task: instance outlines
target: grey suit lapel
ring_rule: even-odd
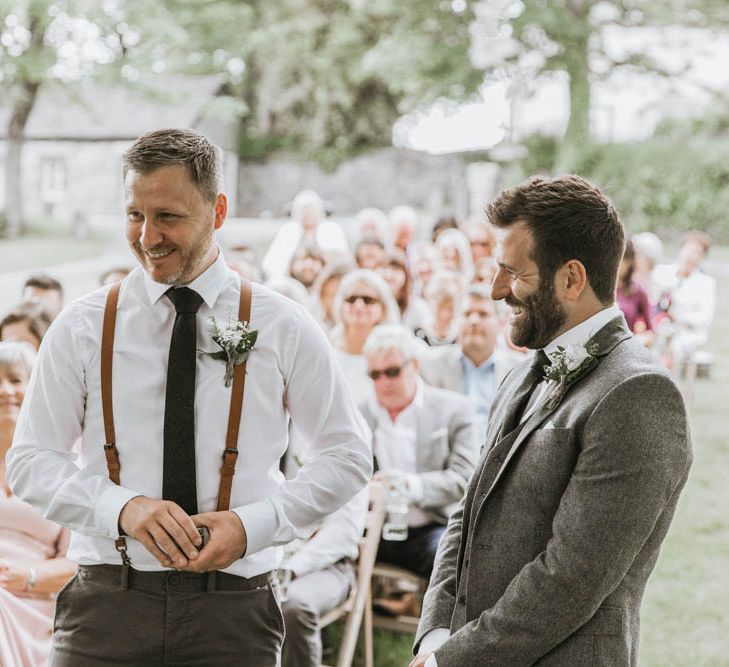
[[[549,392],[541,398],[538,406],[522,426],[521,430],[511,447],[490,487],[479,504],[479,514],[486,500],[520,447],[527,439],[560,405],[547,407]],[[632,337],[622,314],[601,328],[594,337],[594,341],[598,344],[599,348],[596,356],[601,360],[615,349],[618,344]],[[580,380],[569,387],[565,396],[579,386]],[[502,420],[508,416],[509,410],[503,409],[501,416]],[[501,423],[495,433],[501,433]]]

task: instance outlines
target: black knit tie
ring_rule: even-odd
[[[166,295],[174,305],[177,313],[170,342],[165,403],[164,429],[163,498],[175,502],[190,515],[197,514],[197,506],[194,419],[196,364],[196,314],[203,300],[196,292],[186,287],[168,289]]]

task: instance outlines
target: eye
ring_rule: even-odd
[[[127,214],[127,219],[132,222],[140,222],[143,220],[143,216],[140,212],[136,211],[128,211]]]

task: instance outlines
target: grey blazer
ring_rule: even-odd
[[[693,456],[685,406],[676,385],[631,335],[621,315],[606,325],[594,336],[600,347],[598,365],[570,387],[560,404],[548,410],[544,401],[527,420],[509,448],[495,448],[511,398],[529,369],[526,362],[509,373],[494,400],[486,446],[468,488],[440,543],[416,639],[416,650],[424,634],[438,627],[450,628],[451,636],[436,652],[438,667],[481,665],[512,667],[521,665],[614,667],[638,664],[639,614],[643,592],[670,523]],[[485,483],[478,484],[483,470],[493,471]]]
[[[464,394],[464,383],[463,368],[461,363],[462,349],[458,344],[428,348],[421,358],[421,377],[429,384],[436,387],[447,389]],[[500,350],[496,350],[494,353],[496,385],[500,384],[508,372],[516,365],[525,359],[524,355],[515,352]]]
[[[445,524],[462,497],[467,483],[473,471],[478,455],[478,447],[474,412],[470,401],[457,393],[431,387],[423,383],[423,400],[417,414],[416,468],[423,485],[423,496],[418,505],[436,523]],[[377,424],[377,413],[369,400],[359,407],[374,436]]]

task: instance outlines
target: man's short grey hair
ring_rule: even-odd
[[[221,150],[203,135],[193,130],[185,129],[162,129],[142,134],[123,155],[122,161],[124,179],[130,170],[143,174],[148,174],[159,168],[173,166],[184,166],[196,187],[205,200],[214,204],[219,193],[222,177]]]
[[[304,190],[297,194],[293,201],[291,209],[291,218],[297,221],[301,219],[303,210],[307,208],[314,208],[317,212],[317,216],[319,221],[326,217],[326,211],[324,203],[319,194],[312,190]]]
[[[391,230],[393,230],[404,224],[405,225],[414,230],[416,227],[418,218],[415,209],[410,206],[404,205],[398,205],[391,210],[388,216]]]
[[[35,350],[31,344],[26,342],[12,341],[0,342],[0,368],[7,368],[11,366],[20,365],[24,367],[29,375],[32,370],[36,356]]]
[[[393,325],[383,324],[375,327],[369,335],[365,343],[363,351],[366,356],[373,353],[378,354],[392,351],[396,351],[401,353],[405,359],[418,358],[422,351],[421,346],[421,342],[415,337],[411,331],[402,325]]]

